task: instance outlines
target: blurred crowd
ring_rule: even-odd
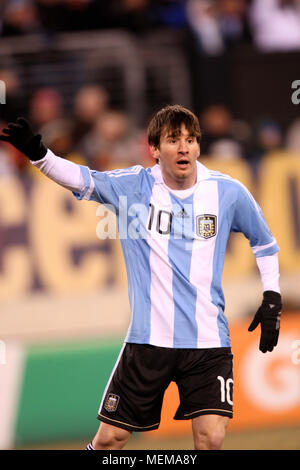
[[[137,128],[131,121],[129,116],[123,111],[111,107],[108,93],[102,86],[93,83],[80,87],[74,97],[72,109],[66,113],[63,96],[55,88],[39,88],[33,94],[27,107],[22,101],[22,89],[15,74],[9,70],[10,80],[8,82],[8,72],[6,72],[7,96],[7,104],[0,108],[6,111],[3,117],[4,111],[0,115],[0,123],[1,129],[10,121],[14,120],[21,114],[29,120],[35,132],[42,134],[44,144],[58,155],[76,162],[87,165],[94,169],[104,170],[137,164],[150,165],[150,156],[146,138],[146,130]],[[2,142],[0,146],[0,176],[6,173],[18,173],[30,170],[27,158],[10,145]],[[0,80],[3,76],[3,71],[0,70]],[[18,112],[23,108],[23,113]]]
[[[52,35],[59,32],[93,30],[116,28],[124,28],[135,33],[143,33],[158,27],[166,27],[180,29],[189,29],[195,36],[201,50],[207,54],[217,54],[222,52],[228,47],[241,42],[252,42],[259,48],[263,50],[288,50],[300,48],[300,0],[111,0],[107,1],[101,0],[0,0],[0,36],[4,37],[28,34],[37,34]]]
[[[119,167],[125,167],[140,164],[146,167],[155,164],[149,153],[145,128],[137,128],[125,112],[111,107],[109,94],[102,86],[92,83],[80,87],[74,97],[72,109],[69,113],[65,111],[63,96],[55,88],[40,88],[32,95],[25,114],[36,132],[41,134],[47,147],[60,156],[101,171]],[[207,106],[199,116],[203,137],[201,144],[201,156],[230,160],[243,158],[248,162],[255,173],[264,155],[279,150],[286,150],[300,153],[300,119],[296,119],[286,130],[279,123],[267,117],[259,118],[257,122],[251,125],[245,121],[237,119],[226,105],[221,103]],[[0,118],[1,129],[11,120],[20,115],[19,110],[22,106],[22,89],[14,72],[0,70],[0,79],[5,78],[7,85],[7,106],[0,108],[6,110],[7,116]],[[26,157],[9,144],[2,142],[0,146],[0,176],[6,174],[20,174],[31,170],[31,166]]]
[[[99,0],[9,0],[4,7],[3,22],[2,30],[4,35],[31,33],[52,33],[64,31],[76,31],[113,28],[126,28],[137,32],[160,25],[170,25],[181,28],[185,22],[185,0],[175,0],[171,1],[159,0],[111,0],[107,1]]]
[[[264,51],[300,50],[300,0],[69,0],[0,0],[0,43],[2,38],[30,34],[52,35],[59,32],[121,28],[125,28],[136,34],[144,33],[157,27],[188,30],[193,37],[199,52],[207,57],[221,55],[236,44],[251,44]],[[149,154],[145,129],[137,128],[125,111],[111,107],[111,97],[100,83],[88,83],[78,89],[73,98],[71,109],[65,106],[64,97],[56,88],[42,87],[35,90],[29,100],[25,99],[17,70],[13,67],[5,67],[0,65],[0,78],[6,85],[6,106],[1,106],[0,123],[1,128],[9,121],[20,115],[28,117],[36,132],[41,133],[46,145],[59,155],[101,170],[137,164],[148,166],[154,163]],[[203,135],[201,154],[229,159],[244,158],[249,162],[255,172],[263,155],[274,150],[285,149],[300,152],[300,119],[296,120],[284,130],[281,124],[266,116],[258,118],[257,122],[251,124],[237,119],[227,105],[221,102],[205,105],[199,114]],[[0,145],[0,174],[26,172],[30,166],[26,158],[6,143]]]

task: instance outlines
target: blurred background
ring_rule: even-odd
[[[203,132],[200,161],[243,182],[256,198],[280,247],[281,288],[284,304],[279,345],[270,355],[258,352],[259,332],[248,333],[247,328],[261,301],[262,289],[254,257],[246,239],[238,234],[231,236],[224,271],[223,285],[234,353],[234,413],[224,445],[224,449],[300,449],[300,0],[0,0],[0,128],[21,115],[29,119],[48,147],[62,157],[98,170],[126,167],[137,164],[152,166],[146,140],[146,126],[152,114],[165,105],[179,103],[192,109],[199,117]],[[43,177],[23,155],[8,144],[0,143],[0,449],[83,449],[98,428],[97,412],[105,386],[118,355],[130,320],[126,276],[119,241],[97,236],[105,227],[96,211],[97,203],[76,201],[72,194]],[[158,431],[133,435],[127,449],[192,449],[191,423],[172,421],[178,402],[177,390],[172,383],[165,395],[161,426]]]

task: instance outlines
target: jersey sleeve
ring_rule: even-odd
[[[252,250],[256,258],[260,257],[273,255],[279,251],[279,247],[276,240],[272,234],[269,228],[261,209],[259,205],[249,191],[241,184],[237,184],[237,197],[231,231],[236,232],[242,232],[249,241]]]
[[[84,182],[84,187],[80,193],[73,192],[74,196],[79,200],[84,199],[95,201],[104,204],[108,204],[113,206],[117,214],[119,209],[120,196],[131,197],[140,185],[142,179],[146,171],[140,164],[132,167],[124,169],[100,172],[100,171],[91,170],[85,166],[80,166]]]

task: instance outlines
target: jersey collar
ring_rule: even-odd
[[[196,161],[197,171],[197,182],[196,184],[203,180],[208,179],[209,177],[209,171],[203,164],[198,161]],[[158,163],[151,168],[151,174],[154,178],[155,180],[155,184],[164,184],[164,182],[160,166]]]

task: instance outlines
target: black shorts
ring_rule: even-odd
[[[150,345],[126,343],[123,347],[105,391],[98,413],[98,419],[106,423],[131,431],[147,431],[159,428],[164,392],[172,380],[176,383],[179,391],[180,403],[174,417],[175,420],[182,420],[191,419],[204,414],[216,414],[232,418],[233,374],[233,356],[229,347],[221,347],[205,349],[178,349],[159,347]]]

